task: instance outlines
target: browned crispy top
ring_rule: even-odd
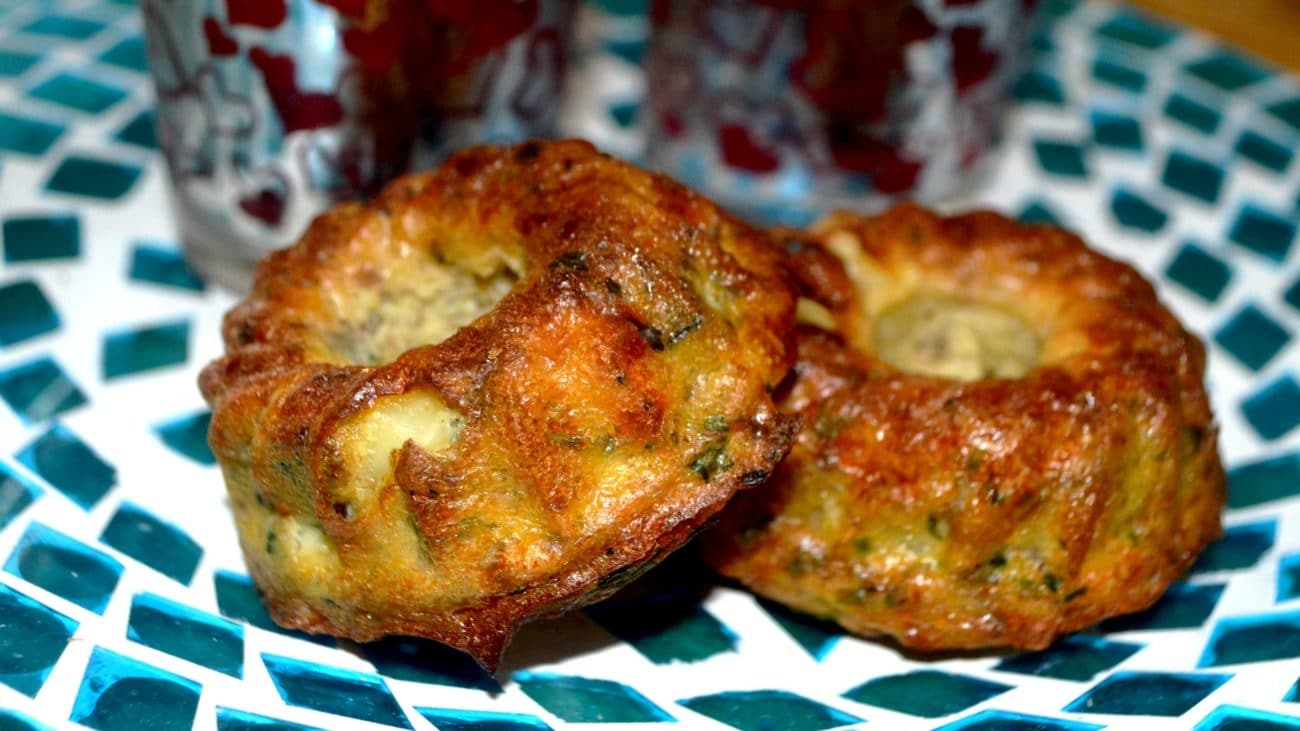
[[[794,383],[782,406],[803,415],[804,430],[770,486],[737,499],[712,542],[714,564],[761,592],[864,633],[887,632],[909,646],[934,649],[1001,645],[1041,648],[1057,634],[1149,605],[1217,533],[1224,485],[1204,383],[1204,348],[1157,299],[1153,289],[1134,269],[1087,248],[1076,236],[1053,227],[1024,225],[989,212],[943,218],[910,205],[874,217],[834,215],[805,236],[792,233],[785,239],[802,292],[826,308],[819,327],[804,327]],[[1013,352],[1007,372],[996,358],[962,377],[914,371],[887,360],[889,318],[917,299],[970,308],[979,318],[1023,324],[1025,348]],[[956,336],[917,344],[917,350],[941,362],[964,344]],[[972,341],[993,332],[995,342],[978,345],[996,351],[1021,336],[1009,327],[966,333]]]
[[[602,155],[583,142],[464,150],[433,172],[401,178],[369,205],[345,205],[320,218],[297,245],[261,263],[250,296],[224,319],[227,354],[202,372],[201,390],[215,408],[210,441],[226,472],[246,554],[277,620],[363,639],[397,631],[429,636],[468,649],[492,663],[518,622],[598,597],[682,541],[739,488],[764,480],[791,441],[790,422],[777,415],[768,394],[792,362],[793,297],[768,239],[682,187]],[[280,544],[288,521],[299,551],[275,550]]]

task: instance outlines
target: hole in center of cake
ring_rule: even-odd
[[[432,263],[418,264],[410,260],[379,274],[358,273],[351,291],[342,293],[347,301],[339,306],[341,320],[329,339],[331,348],[342,360],[361,365],[376,365],[389,362],[414,347],[439,343],[491,310],[509,293],[519,278],[518,269],[512,262],[497,260],[487,267],[481,265],[472,269],[444,261],[435,255]]]
[[[920,293],[887,307],[875,320],[872,335],[873,349],[884,361],[905,372],[971,382],[985,378],[1017,378],[1025,375],[1040,362],[1041,344],[1035,330],[1019,316],[999,306],[948,294]]]

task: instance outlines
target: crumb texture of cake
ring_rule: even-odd
[[[836,214],[806,232],[785,232],[789,263],[801,287],[799,361],[781,407],[802,416],[803,427],[789,456],[764,488],[739,495],[705,539],[706,557],[715,568],[763,595],[865,635],[889,635],[906,647],[931,651],[1005,646],[1041,649],[1061,634],[1152,605],[1219,532],[1225,489],[1214,421],[1206,392],[1204,348],[1157,299],[1154,289],[1134,269],[1091,250],[1075,236],[1056,228],[1024,225],[985,211],[944,218],[906,204],[876,217]]]
[[[790,447],[798,420],[778,413],[770,394],[794,363],[795,294],[771,239],[671,181],[600,154],[584,142],[564,141],[463,150],[434,171],[400,178],[369,204],[345,204],[318,219],[297,244],[260,263],[251,294],[223,322],[226,355],[205,367],[199,384],[214,413],[208,439],[222,467],[247,564],[273,618],[282,625],[364,641],[390,634],[422,635],[465,650],[491,669],[519,624],[606,597],[696,533],[737,491],[763,482]]]

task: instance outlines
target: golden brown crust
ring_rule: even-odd
[[[344,205],[317,220],[296,246],[269,256],[259,267],[252,292],[223,322],[227,354],[204,369],[200,387],[214,409],[209,441],[224,470],[248,565],[277,623],[366,641],[391,633],[422,635],[464,649],[492,668],[518,624],[601,598],[689,538],[738,490],[765,479],[793,439],[793,420],[778,414],[768,394],[793,362],[793,295],[767,238],[672,182],[599,154],[583,142],[465,150],[434,171],[397,180],[369,206]]]
[[[988,212],[941,218],[909,205],[875,217],[833,216],[806,237],[787,236],[792,265],[804,292],[831,312],[835,332],[803,327],[796,376],[782,406],[803,416],[804,429],[770,484],[735,499],[705,540],[710,563],[758,592],[863,634],[890,634],[905,646],[928,650],[1007,646],[1042,649],[1056,636],[1150,605],[1219,532],[1225,485],[1204,381],[1204,349],[1157,300],[1154,291],[1132,268],[1091,251],[1078,238],[1054,228],[1022,225]],[[890,304],[920,291],[996,305],[1032,324],[1041,347],[1040,362],[1022,377],[958,380],[900,372],[873,353],[872,327]]]

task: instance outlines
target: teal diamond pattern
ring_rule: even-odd
[[[96,115],[107,111],[125,98],[127,92],[117,87],[73,72],[62,72],[35,85],[28,93],[30,97],[62,106],[77,111]]]
[[[1034,145],[1039,164],[1043,170],[1051,174],[1065,177],[1084,178],[1088,176],[1088,170],[1085,158],[1085,151],[1080,145],[1066,141],[1056,140],[1037,140]]]
[[[1253,304],[1247,304],[1215,333],[1214,340],[1241,364],[1254,371],[1264,368],[1292,339],[1292,334]]]
[[[845,692],[843,696],[853,701],[926,718],[935,718],[959,712],[997,696],[1011,689],[1010,685],[934,670],[920,670],[909,673],[874,679]]]
[[[102,370],[105,381],[184,363],[188,357],[189,324],[186,320],[155,326],[151,326],[109,334],[104,339]]]
[[[1214,611],[1225,588],[1225,584],[1200,584],[1174,583],[1153,606],[1144,611],[1111,619],[1102,624],[1102,629],[1108,632],[1118,632],[1138,630],[1190,629],[1202,626]]]
[[[146,72],[148,67],[144,39],[139,36],[131,36],[121,40],[102,53],[99,58],[104,63],[121,68],[142,73]]]
[[[464,653],[423,638],[398,636],[360,644],[281,628],[272,621],[240,557],[207,435],[211,417],[193,385],[200,363],[219,349],[217,322],[234,297],[205,283],[187,264],[166,206],[152,89],[137,0],[0,0],[0,687],[17,708],[0,711],[0,728],[215,728],[219,731],[291,731],[361,725],[465,731],[638,728],[820,729],[913,727],[992,731],[1079,731],[1156,723],[1199,730],[1300,729],[1300,685],[1291,669],[1300,654],[1300,546],[1293,535],[1300,496],[1300,377],[1295,340],[1300,325],[1299,190],[1295,184],[1300,98],[1297,77],[1126,6],[1076,0],[1044,0],[1026,69],[1014,80],[1008,147],[1023,178],[980,201],[1034,223],[1063,225],[1142,269],[1212,354],[1211,385],[1229,481],[1225,532],[1155,604],[1031,652],[926,657],[855,637],[833,624],[704,580],[697,588],[673,570],[662,585],[642,582],[573,618],[594,644],[570,649],[556,632],[544,666],[510,665],[490,676]],[[647,0],[589,0],[599,24],[582,52],[632,78],[648,54]],[[637,137],[645,99],[633,89],[593,85],[590,109],[622,144]],[[265,30],[228,22],[223,0],[214,19],[245,51]],[[991,3],[949,0],[935,4],[978,15]],[[1258,691],[1246,676],[1277,671],[1282,679]],[[518,642],[552,641],[543,624],[523,633]],[[696,159],[691,183],[705,180],[709,163]]]
[[[1228,507],[1234,509],[1244,508],[1280,500],[1300,494],[1300,453],[1292,452],[1256,461],[1239,464],[1228,471]]]
[[[132,602],[128,621],[127,636],[131,640],[218,672],[238,678],[242,677],[244,647],[242,626],[229,621],[212,616],[181,603],[150,593],[136,595]]]
[[[103,530],[100,539],[104,544],[112,547],[182,584],[189,584],[204,550],[188,535],[178,528],[163,521],[141,508],[125,502],[115,513]]]
[[[514,674],[513,679],[524,693],[553,715],[569,723],[637,723],[670,722],[675,719],[635,689],[622,683],[610,680],[523,671]]]
[[[0,682],[27,696],[35,697],[63,652],[78,626],[77,622],[29,597],[0,584],[0,627]],[[1,718],[0,727],[5,727]]]
[[[12,345],[56,330],[60,323],[60,318],[39,285],[29,279],[0,285],[0,346]]]
[[[1102,637],[1079,634],[1063,638],[1045,650],[1012,656],[998,663],[994,668],[1001,671],[1076,681],[1088,681],[1101,672],[1116,666],[1141,649],[1142,645],[1132,643],[1113,641]]]
[[[92,612],[103,613],[124,569],[118,561],[98,550],[40,523],[32,522],[28,527],[4,564],[5,571]]]
[[[154,728],[188,728],[194,721],[201,689],[199,683],[122,654],[97,646],[93,651],[74,704],[70,720],[98,730],[138,728],[142,719],[148,719]]]
[[[1275,518],[1225,528],[1223,537],[1209,546],[1198,558],[1190,570],[1193,573],[1239,570],[1254,566],[1275,543],[1277,527]]]
[[[415,711],[441,731],[551,731],[551,727],[539,718],[528,714],[421,707],[417,707]]]
[[[41,59],[40,55],[8,50],[0,50],[0,77],[18,77],[38,63]]]
[[[1278,603],[1300,597],[1300,552],[1284,556],[1279,560],[1276,599]]]
[[[102,200],[115,200],[127,194],[133,187],[141,174],[141,169],[136,166],[110,160],[74,155],[63,160],[50,177],[45,186],[48,191]]]
[[[1232,270],[1220,257],[1193,243],[1188,243],[1183,245],[1165,271],[1165,276],[1171,281],[1179,285],[1208,302],[1215,302],[1227,287],[1232,277]]]
[[[1245,205],[1232,223],[1228,235],[1229,240],[1280,264],[1286,259],[1296,232],[1296,222],[1254,205]]]
[[[143,111],[134,117],[114,135],[115,139],[137,147],[153,150],[158,147],[155,125],[156,121],[152,111]]]
[[[1212,204],[1217,201],[1224,179],[1223,170],[1217,165],[1182,151],[1176,150],[1171,152],[1167,158],[1161,180],[1166,187],[1207,204]]]
[[[0,228],[3,239],[5,262],[10,264],[76,258],[81,253],[81,229],[79,219],[72,215],[25,215],[6,218]]]
[[[1267,136],[1252,130],[1247,130],[1242,132],[1236,144],[1235,150],[1238,155],[1276,173],[1283,173],[1289,166],[1293,158],[1293,152],[1291,148]]]
[[[215,465],[216,460],[207,443],[207,435],[212,413],[205,411],[197,414],[185,416],[156,425],[155,430],[166,445],[178,453],[202,465]]]
[[[1144,146],[1141,123],[1134,117],[1123,113],[1095,110],[1091,116],[1093,140],[1098,145],[1124,151],[1141,152]]]
[[[502,690],[501,685],[468,655],[442,644],[421,638],[402,636],[394,636],[361,645],[361,652],[380,674],[388,678],[415,682],[475,689],[494,693]]]
[[[0,371],[0,397],[27,422],[40,422],[86,404],[87,400],[83,393],[53,359],[43,357],[32,361],[21,363]]]
[[[1246,420],[1259,436],[1266,440],[1274,440],[1284,436],[1300,424],[1300,384],[1289,374],[1276,379],[1245,399],[1241,404],[1241,411]]]
[[[197,292],[203,291],[204,283],[193,271],[174,247],[143,242],[136,245],[133,250],[129,267],[129,277],[136,281]]]
[[[0,111],[0,152],[15,153],[30,156],[39,156],[45,154],[63,134],[65,129],[62,125],[18,114]]]
[[[1224,705],[1215,709],[1196,725],[1194,731],[1293,731],[1300,728],[1300,717],[1292,716],[1256,709],[1232,705]]]
[[[1115,191],[1111,200],[1111,210],[1118,224],[1139,233],[1154,234],[1164,228],[1170,218],[1165,210],[1150,201],[1142,195],[1127,189],[1122,188]]]
[[[1065,707],[1066,712],[1180,717],[1227,681],[1230,676],[1209,674],[1200,675],[1135,672],[1119,672],[1108,677]]]
[[[20,461],[78,505],[89,510],[116,484],[116,469],[89,447],[78,437],[60,424],[55,424],[16,455]]]
[[[825,658],[840,638],[844,635],[844,631],[832,622],[817,619],[790,609],[769,600],[760,599],[759,603],[798,645],[804,649],[808,654],[819,661]]]
[[[1271,105],[1265,108],[1273,117],[1285,123],[1298,132],[1300,132],[1300,96],[1297,96]]]
[[[281,698],[290,705],[304,707],[393,727],[411,728],[410,722],[398,705],[386,683],[379,676],[315,664],[289,657],[267,654],[263,654],[262,659]]]
[[[1112,59],[1098,58],[1094,64],[1092,71],[1093,77],[1100,83],[1134,94],[1143,93],[1148,83],[1148,78],[1142,71],[1124,63]]]
[[[88,39],[103,29],[104,25],[95,21],[70,15],[50,14],[42,17],[24,26],[20,30],[26,33],[78,41]]]
[[[1253,63],[1234,53],[1219,50],[1186,66],[1188,73],[1225,91],[1236,91],[1260,82],[1268,76],[1267,72]]]
[[[779,728],[789,731],[821,731],[858,722],[862,719],[797,694],[782,690],[758,690],[754,691],[734,691],[685,699],[680,704],[696,712],[742,731],[763,731]]]
[[[1060,83],[1055,77],[1039,70],[1028,70],[1015,83],[1012,88],[1012,92],[1015,98],[1022,102],[1036,102],[1053,106],[1062,106],[1065,102],[1065,96]]]
[[[1300,612],[1236,616],[1222,618],[1215,625],[1198,663],[1203,668],[1226,666],[1300,656]]]
[[[1217,130],[1222,120],[1222,115],[1214,108],[1183,94],[1175,93],[1167,99],[1164,109],[1164,113],[1167,117],[1195,130],[1207,135],[1213,135]]]
[[[4,529],[42,494],[41,490],[18,473],[15,469],[0,460],[0,529]]]
[[[684,591],[667,592],[633,601],[622,601],[617,597],[586,609],[588,615],[617,637],[630,644],[653,663],[698,662],[722,653],[735,651],[737,638],[733,632],[700,606],[699,599]]]
[[[1177,32],[1164,24],[1145,15],[1134,12],[1121,11],[1113,15],[1111,19],[1100,25],[1097,32],[1099,36],[1147,50],[1155,50],[1165,46],[1177,37]]]

